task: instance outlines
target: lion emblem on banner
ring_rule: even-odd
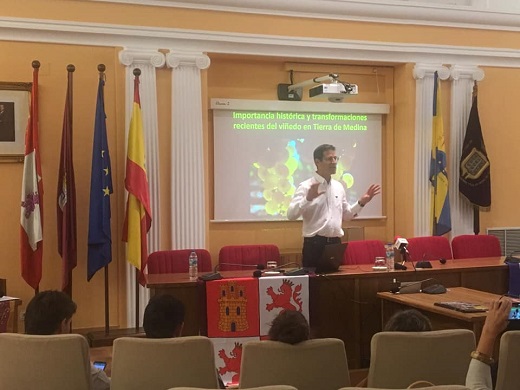
[[[237,384],[239,380],[242,351],[242,343],[235,342],[234,348],[230,351],[229,357],[224,349],[219,350],[218,356],[222,359],[224,363],[224,367],[219,367],[218,370],[219,375],[224,375],[227,373],[235,373],[232,377],[232,382]]]
[[[303,304],[302,302],[301,295],[302,285],[298,283],[295,287],[293,282],[287,279],[283,279],[281,286],[277,290],[277,292],[274,291],[273,287],[268,287],[266,291],[267,295],[271,298],[272,302],[266,305],[266,310],[271,311],[276,308],[282,308],[281,312],[288,310],[292,310],[302,312],[302,308]]]

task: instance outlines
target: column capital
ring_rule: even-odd
[[[451,79],[455,80],[464,79],[469,79],[475,81],[482,81],[484,77],[484,71],[480,68],[476,66],[460,65],[452,65],[450,68],[450,75]]]
[[[420,63],[416,63],[414,67],[413,74],[414,79],[423,79],[428,76],[433,78],[433,74],[437,71],[440,79],[445,80],[449,78],[450,74],[450,69],[440,64]]]
[[[144,49],[135,49],[125,48],[119,52],[119,59],[121,63],[126,66],[134,65],[140,64],[151,65],[157,68],[160,68],[164,66],[166,61],[164,54],[156,50]]]
[[[196,66],[199,70],[206,69],[210,66],[210,58],[205,54],[201,52],[186,52],[172,51],[166,55],[166,62],[168,67],[173,68],[177,68],[181,66]]]

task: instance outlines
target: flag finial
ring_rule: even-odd
[[[135,68],[133,71],[134,76],[139,77],[141,74],[141,70],[139,68]]]
[[[33,62],[32,60],[32,66],[34,69],[38,69],[40,66],[40,62],[38,60],[34,60]]]
[[[477,81],[474,81],[473,89],[472,93],[474,98],[475,97],[476,97],[478,93],[478,86]]]
[[[71,73],[75,71],[75,66],[73,64],[69,64],[68,66],[67,64],[67,70],[70,74]]]

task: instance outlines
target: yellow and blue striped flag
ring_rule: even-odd
[[[446,150],[444,137],[443,122],[441,107],[440,90],[440,81],[435,71],[434,84],[433,112],[432,131],[432,149],[429,179],[432,185],[431,223],[432,229],[432,235],[443,235],[451,230],[451,222],[448,185],[447,167]]]

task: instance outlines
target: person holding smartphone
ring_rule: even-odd
[[[72,318],[76,311],[77,307],[76,303],[66,294],[60,291],[49,290],[38,293],[32,298],[27,307],[25,315],[25,333],[32,335],[47,335],[71,333],[71,326]],[[91,363],[91,390],[110,390],[110,379],[103,370],[96,368]]]
[[[512,306],[511,300],[506,298],[501,298],[491,303],[476,350],[471,353],[471,360],[466,379],[466,387],[472,390],[492,390],[492,384],[491,367],[495,362],[492,356],[496,339],[506,329]]]

